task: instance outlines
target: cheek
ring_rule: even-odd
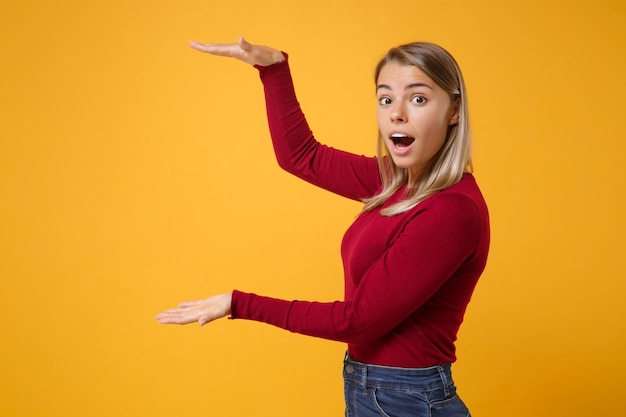
[[[439,108],[430,115],[432,129],[439,132],[443,132],[444,137],[450,125],[451,112],[446,108]]]
[[[446,114],[439,111],[434,111],[422,115],[422,116],[418,123],[418,127],[421,127],[423,134],[430,139],[436,141],[439,139],[444,140],[447,133],[449,119]]]

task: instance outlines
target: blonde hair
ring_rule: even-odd
[[[421,177],[416,184],[407,184],[407,195],[403,200],[383,209],[380,214],[391,216],[408,211],[427,198],[457,183],[466,172],[472,172],[471,149],[471,138],[465,85],[459,66],[453,57],[444,49],[434,44],[426,42],[415,42],[390,49],[377,65],[375,72],[375,82],[377,82],[382,68],[390,62],[416,66],[449,94],[452,100],[459,100],[459,118],[457,123],[449,127],[443,146],[429,163]],[[395,165],[388,153],[383,138],[378,134],[378,163],[383,185],[382,191],[373,197],[363,200],[365,204],[363,211],[369,211],[381,206],[399,189],[408,182],[408,170]]]

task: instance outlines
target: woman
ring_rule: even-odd
[[[262,321],[298,333],[346,342],[348,346],[344,366],[346,416],[468,416],[469,412],[458,396],[449,367],[456,360],[454,342],[475,285],[485,266],[489,247],[489,224],[487,207],[471,172],[470,137],[464,81],[455,60],[443,49],[430,43],[414,43],[391,49],[376,67],[375,78],[378,104],[379,154],[377,158],[364,157],[326,147],[315,140],[299,107],[291,79],[287,55],[275,49],[250,44],[241,38],[236,44],[191,44],[194,49],[216,55],[233,57],[257,67],[264,85],[270,131],[279,164],[286,170],[324,189],[365,203],[363,210],[345,234],[341,247],[345,276],[345,301],[322,303],[280,300],[237,291],[187,303],[157,315],[159,323],[185,324],[197,321],[201,325],[225,316]]]

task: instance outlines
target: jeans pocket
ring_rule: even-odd
[[[370,393],[375,407],[382,417],[429,417],[429,407],[425,397],[419,392],[405,390],[384,388],[372,388]]]
[[[443,399],[439,401],[434,401],[430,403],[431,417],[470,417],[469,410],[458,395],[455,394],[449,398]]]

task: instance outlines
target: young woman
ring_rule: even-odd
[[[428,43],[414,43],[392,48],[377,66],[375,76],[379,133],[377,158],[364,157],[326,147],[315,140],[296,99],[286,54],[268,47],[250,44],[241,38],[236,44],[191,44],[194,49],[211,54],[236,58],[258,68],[264,86],[269,126],[278,162],[284,169],[313,184],[346,197],[364,202],[364,209],[344,235],[341,250],[345,274],[345,300],[329,303],[287,301],[236,291],[199,301],[182,303],[176,308],[156,315],[160,323],[186,324],[197,321],[201,325],[225,316],[261,321],[302,334],[345,342],[348,346],[343,368],[347,416],[469,416],[469,411],[457,395],[450,368],[456,359],[454,342],[475,285],[486,264],[490,233],[487,207],[471,172],[470,136],[465,88],[461,73],[455,60],[441,47]]]

